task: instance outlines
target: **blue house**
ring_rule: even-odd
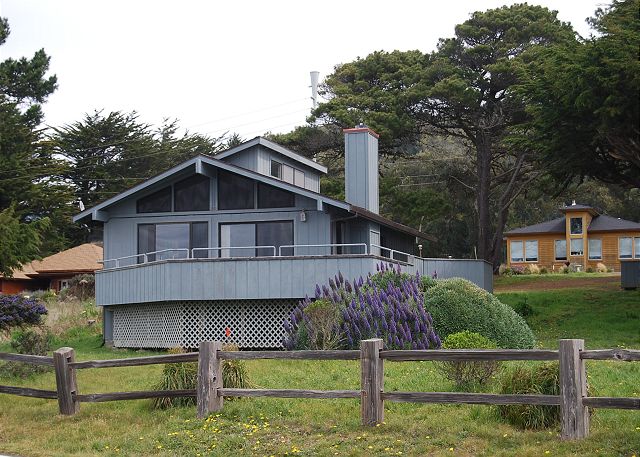
[[[492,287],[491,267],[481,260],[424,259],[415,255],[417,244],[433,240],[430,236],[381,216],[378,211],[378,137],[370,128],[345,129],[345,179],[346,201],[339,201],[320,194],[320,177],[327,173],[327,168],[260,136],[213,157],[200,155],[76,215],[74,221],[96,221],[104,225],[104,268],[96,273],[96,303],[104,308],[104,337],[106,343],[119,347],[197,347],[199,341],[229,339],[244,347],[277,347],[281,344],[282,324],[299,300],[340,271],[345,277],[354,278],[373,273],[381,260],[400,265],[406,272],[466,277],[490,291]]]

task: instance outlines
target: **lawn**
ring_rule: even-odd
[[[396,404],[387,402],[385,406],[385,423],[378,427],[364,428],[359,425],[359,402],[354,400],[241,399],[225,402],[224,410],[204,421],[195,419],[195,408],[186,407],[163,411],[152,410],[149,401],[140,401],[82,404],[80,413],[73,417],[59,417],[55,401],[0,395],[0,450],[25,456],[88,455],[221,455],[284,455],[355,456],[359,455],[510,456],[578,455],[625,456],[640,455],[640,411],[596,410],[592,416],[591,437],[581,442],[564,442],[559,440],[559,430],[521,431],[498,421],[494,408],[488,406]],[[558,337],[584,337],[588,347],[640,347],[640,292],[593,289],[566,289],[550,291],[508,292],[498,296],[511,305],[526,300],[535,312],[528,319],[542,347],[556,348]],[[282,388],[359,389],[359,366],[357,362],[297,361],[250,361],[247,367],[254,383],[261,387]],[[162,366],[82,370],[77,374],[80,393],[146,389],[158,379]],[[639,396],[640,363],[588,362],[589,385],[601,396]],[[442,391],[454,390],[452,384],[443,378],[432,362],[385,363],[385,390]],[[75,329],[58,343],[76,348],[79,359],[126,357],[141,354],[131,351],[101,348],[99,336],[91,329]],[[26,380],[0,379],[0,383],[54,389],[56,380],[51,372]]]

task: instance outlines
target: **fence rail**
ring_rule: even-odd
[[[503,405],[520,404],[560,406],[561,413],[562,439],[581,439],[589,434],[589,419],[588,408],[640,409],[640,397],[588,397],[586,387],[585,360],[640,361],[640,350],[618,349],[584,350],[584,340],[560,340],[560,350],[382,350],[382,339],[361,340],[361,350],[331,351],[223,351],[221,342],[201,342],[199,352],[105,360],[76,361],[73,348],[61,348],[54,352],[53,357],[0,353],[0,360],[55,367],[57,391],[10,386],[0,386],[0,393],[46,399],[58,399],[60,414],[72,415],[78,412],[80,403],[146,399],[166,397],[195,397],[197,401],[197,416],[201,418],[222,409],[224,397],[256,397],[322,399],[360,399],[362,424],[369,426],[381,423],[384,419],[384,402]],[[558,360],[560,364],[560,395],[467,393],[455,392],[384,392],[384,365],[384,361],[469,361],[492,360],[499,361],[514,360],[541,361]],[[222,363],[226,360],[282,359],[287,360],[360,360],[361,374],[361,390],[256,389],[227,388],[222,385]],[[198,362],[198,380],[196,389],[79,394],[77,386],[76,370],[83,369],[138,366],[181,362]]]

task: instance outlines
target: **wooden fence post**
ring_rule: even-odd
[[[583,397],[587,397],[587,385],[585,363],[580,357],[580,351],[584,349],[584,340],[578,339],[562,339],[559,346],[560,380],[561,439],[581,439],[587,437],[589,433],[589,414],[588,409],[583,403]]]
[[[53,355],[58,401],[60,414],[67,415],[75,415],[79,410],[79,403],[74,396],[77,392],[77,385],[75,369],[69,366],[69,363],[75,361],[75,353],[73,349],[68,347],[64,347],[55,351]]]
[[[361,340],[361,352],[360,356],[361,366],[361,416],[362,424],[366,426],[374,426],[384,421],[384,403],[381,395],[384,385],[383,359],[380,357],[379,352],[383,347],[383,343],[381,339]]]
[[[205,341],[200,343],[199,347],[197,385],[197,417],[201,419],[206,417],[212,412],[221,410],[223,406],[223,397],[218,395],[218,389],[223,388],[222,367],[222,361],[218,357],[218,351],[222,349],[222,342],[209,342]]]

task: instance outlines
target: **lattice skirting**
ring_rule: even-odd
[[[266,300],[193,301],[163,302],[110,307],[113,311],[113,343],[115,347],[160,348],[182,347],[187,348],[197,348],[201,341],[227,341],[235,343],[244,348],[273,348],[282,346],[283,324],[299,301],[292,299],[272,299]],[[227,327],[231,333],[230,338],[225,335]]]

